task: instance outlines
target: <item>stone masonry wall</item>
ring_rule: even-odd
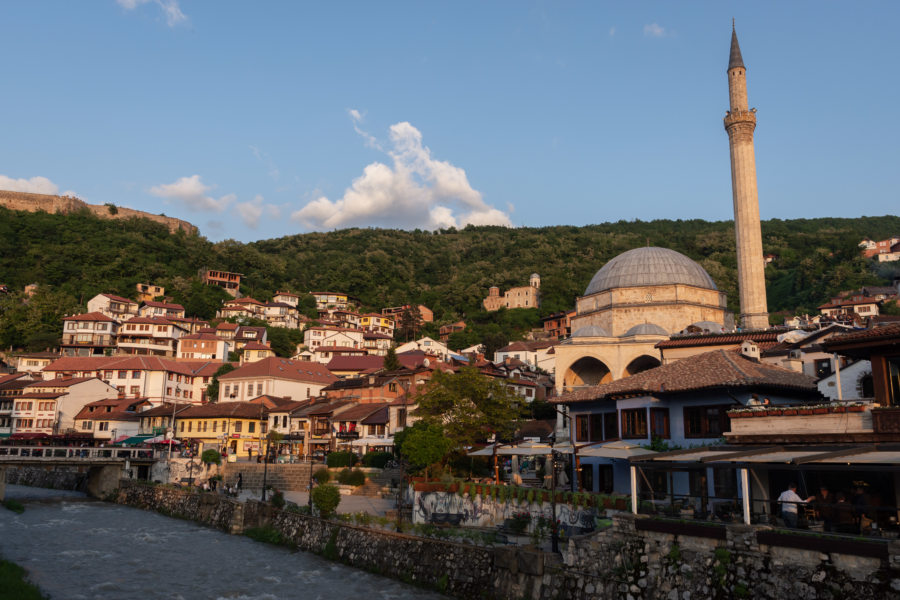
[[[81,491],[85,491],[87,483],[87,472],[80,472],[75,468],[68,469],[60,467],[51,468],[31,467],[22,467],[8,466],[6,470],[6,483],[13,485],[19,485],[55,489]]]
[[[758,542],[761,528],[733,524],[716,529],[718,536],[672,534],[638,530],[635,516],[623,512],[613,516],[613,527],[600,532],[571,538],[562,548],[562,557],[527,547],[484,547],[413,536],[309,517],[253,501],[241,503],[217,494],[200,494],[125,480],[120,483],[118,502],[201,522],[236,534],[252,527],[271,526],[298,549],[315,552],[348,565],[442,591],[457,598],[481,598],[551,600],[559,599],[690,600],[703,598],[824,599],[900,600],[900,541],[889,543],[885,558],[767,546]]]
[[[116,206],[116,214],[111,214],[107,205],[96,205],[88,204],[77,198],[65,196],[59,196],[0,190],[0,206],[13,210],[32,212],[42,211],[51,214],[67,214],[86,209],[99,218],[112,219],[145,218],[163,224],[173,233],[180,229],[189,234],[195,233],[198,229],[188,222],[175,218],[152,214],[124,207]]]

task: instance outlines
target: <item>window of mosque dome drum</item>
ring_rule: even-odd
[[[684,408],[684,419],[685,437],[692,438],[714,438],[719,437],[730,430],[730,422],[725,412],[731,407],[720,405],[718,406],[697,406]]]
[[[621,410],[622,432],[622,437],[634,439],[643,438],[647,438],[647,412],[645,408]]]

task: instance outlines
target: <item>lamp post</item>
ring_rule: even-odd
[[[171,421],[171,435],[168,439],[167,467],[169,479],[169,483],[172,483],[171,470],[171,455],[173,442],[175,435],[175,416],[177,404],[173,400],[173,409]],[[176,384],[176,392],[180,391],[180,386]]]
[[[557,408],[553,408],[557,413],[562,416],[564,420],[568,420],[569,437],[569,441],[572,447],[572,492],[580,492],[580,487],[579,474],[576,469],[577,461],[577,449],[575,437],[575,429],[573,419],[567,410],[561,410]]]
[[[559,465],[557,458],[557,452],[551,449],[551,509],[552,513],[551,522],[551,550],[555,553],[559,553],[558,540],[558,530],[556,504],[556,488],[557,468]]]

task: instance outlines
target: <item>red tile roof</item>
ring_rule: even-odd
[[[226,341],[212,333],[206,332],[200,332],[180,337],[181,340],[195,340],[218,341]]]
[[[106,322],[116,322],[115,320],[99,312],[91,312],[89,313],[75,315],[63,318],[63,321],[83,321]]]
[[[164,371],[194,376],[196,374],[188,361],[179,361],[151,356],[116,356],[104,357],[63,357],[56,360],[42,370],[48,372],[88,372],[106,370],[133,370]],[[205,365],[207,361],[198,361]]]
[[[265,419],[268,414],[268,409],[264,404],[245,402],[222,402],[196,406],[191,406],[177,415],[181,419],[196,418],[210,418],[231,417],[236,418],[259,419],[261,415]]]
[[[104,293],[99,295],[101,295],[115,301],[133,304],[137,304],[137,302],[133,300],[119,296],[111,294]]]
[[[771,388],[798,391],[813,394],[818,393],[815,378],[793,371],[748,359],[735,351],[716,350],[686,358],[639,373],[633,376],[563,394],[551,401],[555,403],[573,403],[591,401],[614,397],[681,393],[711,389],[732,388]]]
[[[244,345],[243,350],[272,350],[271,346],[254,341],[255,342],[250,342]]]
[[[381,410],[387,407],[389,403],[365,403],[347,409],[334,416],[334,421],[356,421],[364,419]]]
[[[384,357],[371,355],[365,355],[363,356],[336,356],[327,364],[327,368],[331,371],[362,371],[374,368],[382,368],[384,364]]]
[[[874,342],[892,342],[895,338],[900,339],[900,323],[894,323],[883,326],[854,332],[842,335],[835,336],[823,342],[823,346],[829,349],[852,343],[873,341]]]
[[[269,357],[252,363],[248,363],[237,369],[219,377],[219,381],[255,377],[269,377],[299,381],[318,383],[326,385],[337,379],[325,366],[319,363],[286,359],[277,357]]]
[[[749,340],[759,343],[766,342],[770,342],[777,343],[777,338],[779,334],[784,332],[772,331],[757,331],[753,332],[744,332],[724,334],[711,334],[684,336],[675,337],[657,343],[655,347],[660,349],[682,347],[710,346],[723,345],[735,345],[740,344],[744,341]]]
[[[70,387],[91,380],[98,379],[95,377],[75,377],[73,378],[64,378],[41,381],[36,381],[26,386],[29,388],[64,387]]]
[[[143,306],[148,306],[156,308],[161,308],[172,309],[180,311],[184,310],[183,306],[179,304],[160,302],[150,301],[146,301]]]

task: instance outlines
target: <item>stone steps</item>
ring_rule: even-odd
[[[266,470],[265,465],[248,463],[243,464],[228,463],[224,471],[224,480],[226,485],[236,485],[238,474],[242,475],[242,488],[247,489],[261,489],[263,485],[264,473],[266,484],[282,490],[301,491],[306,490],[308,486],[311,472],[320,467],[320,464],[313,464],[311,468],[309,464],[270,464]]]

